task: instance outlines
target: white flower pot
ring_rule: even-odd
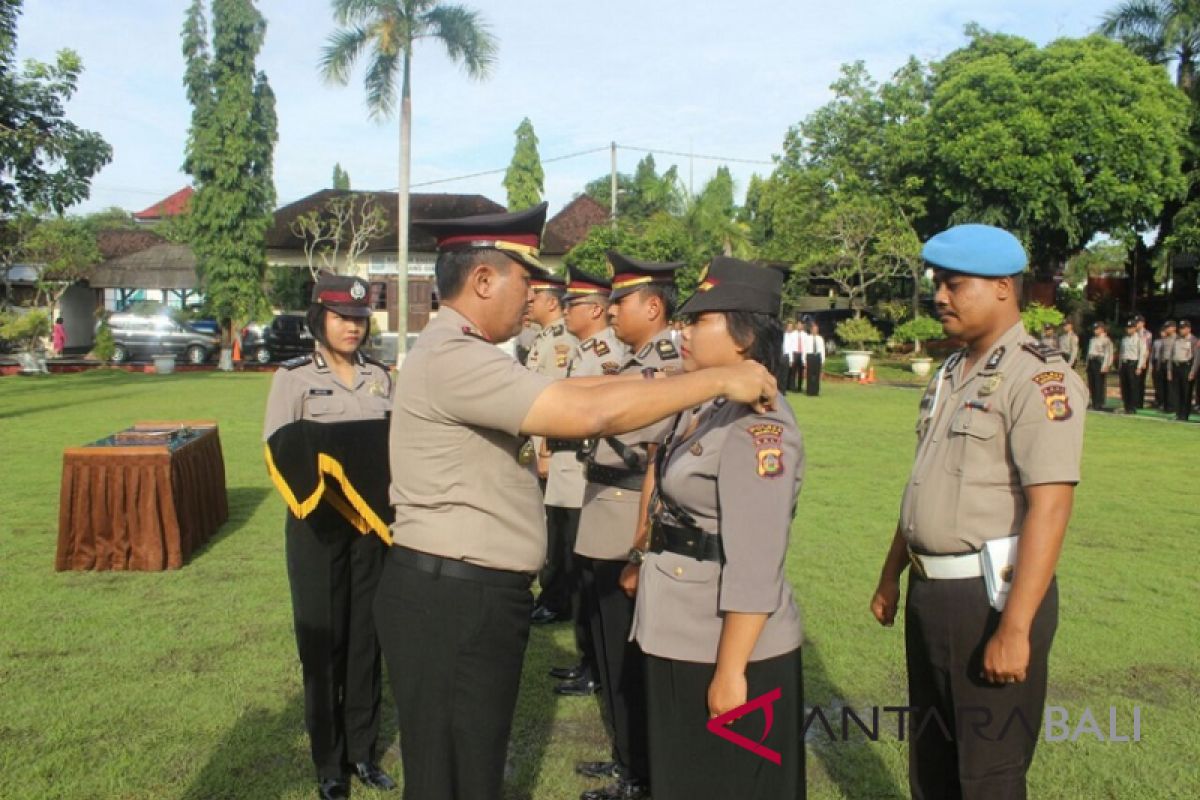
[[[928,376],[931,370],[932,363],[932,359],[928,358],[923,358],[921,359],[917,359],[911,362],[911,369],[914,374],[920,377]]]
[[[858,351],[848,350],[844,352],[846,359],[848,373],[852,375],[859,375],[865,372],[868,368],[871,356],[871,351]]]

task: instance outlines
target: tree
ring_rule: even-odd
[[[654,215],[661,212],[678,215],[683,212],[686,201],[685,192],[679,181],[677,167],[673,165],[660,176],[657,172],[656,164],[652,154],[648,154],[637,163],[634,175],[618,173],[618,218],[637,223],[644,222]],[[606,208],[611,206],[611,175],[605,175],[590,181],[583,191]]]
[[[741,220],[734,196],[735,188],[732,176],[728,168],[722,165],[697,195],[687,197],[682,214],[682,219],[697,249],[706,253],[719,253],[744,259],[752,258],[754,254],[749,225]]]
[[[41,221],[29,235],[24,245],[25,257],[40,266],[36,302],[39,306],[44,303],[49,307],[52,316],[62,294],[74,284],[89,277],[101,258],[93,229],[83,220],[61,217],[57,217]]]
[[[1193,0],[1124,0],[1105,15],[1098,31],[1105,36],[1116,39],[1151,63],[1166,66],[1174,64],[1176,86],[1189,96],[1194,96],[1197,63],[1200,58],[1200,6]]]
[[[508,210],[515,211],[529,208],[541,203],[544,190],[544,173],[537,147],[538,141],[531,122],[528,118],[524,118],[516,130],[516,143],[513,156],[502,183],[507,190]]]
[[[274,96],[265,75],[254,66],[264,39],[266,23],[251,0],[212,0],[212,40],[210,49],[204,1],[193,0],[186,16],[183,32],[183,51],[186,62],[184,84],[193,109],[183,169],[192,176],[196,187],[189,216],[189,239],[197,260],[197,274],[210,309],[221,321],[225,332],[221,366],[231,368],[229,346],[234,325],[250,319],[265,302],[263,291],[266,263],[264,234],[271,223],[275,197],[271,163],[277,135]]]
[[[349,191],[351,188],[350,175],[341,167],[340,163],[335,163],[332,178],[332,188],[336,190]]]
[[[386,214],[370,194],[347,193],[327,200],[322,209],[315,209],[296,218],[291,225],[292,233],[303,240],[303,248],[312,281],[316,281],[321,271],[353,275],[358,274],[357,259],[387,228]]]
[[[70,49],[59,50],[54,64],[27,61],[19,72],[15,65],[17,19],[21,11],[22,0],[0,0],[0,215],[6,216],[25,208],[61,214],[70,206],[87,198],[90,192],[90,181],[98,171],[112,159],[112,149],[99,134],[79,127],[65,118],[65,105],[75,93],[82,66],[79,56]]]
[[[401,79],[398,253],[401,274],[398,283],[399,323],[397,332],[400,354],[406,351],[407,317],[407,277],[409,222],[409,182],[411,154],[411,65],[414,45],[420,40],[431,39],[441,43],[452,61],[461,64],[470,78],[481,79],[488,75],[495,58],[497,43],[479,14],[463,6],[432,0],[333,0],[333,15],[338,28],[329,38],[321,59],[321,71],[327,81],[343,85],[347,84],[354,64],[369,50],[364,80],[369,114],[378,119],[389,117],[395,109],[397,75]]]

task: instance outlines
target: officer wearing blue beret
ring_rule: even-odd
[[[1026,255],[1016,236],[987,225],[960,225],[932,237],[923,248],[923,259],[934,269],[935,305],[945,333],[966,345],[948,358],[931,382],[920,405],[917,451],[894,535],[870,608],[885,627],[895,620],[902,571],[911,564],[905,615],[906,654],[912,727],[910,742],[910,788],[914,798],[1025,798],[1025,776],[1032,760],[1045,699],[1048,655],[1057,624],[1056,566],[1078,481],[1087,393],[1061,352],[1039,343],[1026,333],[1019,312]]]

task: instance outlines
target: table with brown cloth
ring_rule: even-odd
[[[207,541],[228,518],[225,473],[217,423],[213,421],[153,421],[136,423],[132,428],[89,446],[64,450],[56,570],[131,570],[154,571],[180,568],[191,553]],[[182,429],[182,435],[175,442],[122,444],[115,441],[122,436],[149,439]]]

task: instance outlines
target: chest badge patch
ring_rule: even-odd
[[[1052,384],[1043,387],[1042,391],[1047,409],[1047,418],[1052,421],[1063,421],[1071,418],[1073,414],[1065,386]]]
[[[1002,373],[997,373],[987,377],[978,392],[978,395],[985,396],[993,394],[999,387],[1003,381],[1004,377]]]
[[[387,393],[385,387],[381,382],[376,380],[371,382],[369,385],[368,391],[370,395],[378,397],[385,397]]]
[[[617,375],[620,371],[620,365],[614,361],[606,361],[601,364],[601,369],[605,375]]]
[[[689,448],[689,452],[693,455],[698,457],[702,455],[703,451],[703,447],[700,442],[696,442]]]
[[[751,426],[746,430],[753,439],[756,450],[756,470],[759,477],[766,478],[776,478],[784,474],[785,469],[782,458],[782,439],[783,427],[777,424],[764,423]]]

